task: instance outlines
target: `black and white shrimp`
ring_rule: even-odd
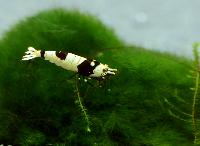
[[[67,70],[73,71],[81,75],[91,78],[100,79],[104,79],[108,76],[113,75],[115,75],[117,71],[117,69],[113,69],[109,67],[108,66],[107,64],[103,64],[95,60],[88,59],[84,57],[79,56],[71,53],[59,51],[51,51],[37,50],[32,47],[28,47],[28,50],[22,58],[22,60],[29,60],[38,57],[45,58],[43,59],[48,60],[52,63],[54,63],[58,66],[62,66],[61,67]]]

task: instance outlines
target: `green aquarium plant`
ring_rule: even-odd
[[[169,101],[169,100],[165,98],[164,100],[166,104],[170,107],[169,110],[169,114],[174,117],[184,122],[188,123],[188,125],[191,125],[193,133],[193,139],[194,145],[199,145],[199,111],[199,99],[198,101],[199,95],[199,80],[200,76],[199,71],[200,64],[199,51],[199,43],[194,43],[193,46],[193,51],[194,59],[193,63],[190,68],[190,73],[187,77],[193,81],[193,86],[189,88],[193,93],[192,98],[189,102],[184,99],[181,99],[177,92],[176,93],[175,99],[179,102],[176,103],[176,102],[173,103]],[[189,106],[191,105],[191,110],[185,109],[181,109],[179,105],[177,105],[181,103],[181,104],[185,104]]]
[[[18,139],[22,130],[21,126],[31,129],[36,129],[35,126],[43,129],[42,131],[47,133],[56,135],[58,127],[62,127],[62,123],[65,125],[70,124],[75,119],[82,119],[81,116],[75,105],[75,110],[70,110],[70,106],[74,106],[74,101],[78,101],[80,105],[80,95],[78,95],[78,100],[76,98],[74,83],[72,77],[74,73],[69,71],[64,70],[55,66],[39,60],[26,62],[20,61],[28,46],[33,46],[39,49],[52,50],[60,50],[73,53],[90,58],[92,58],[101,51],[106,50],[115,46],[117,47],[122,46],[123,43],[117,38],[111,29],[107,28],[96,18],[87,14],[82,14],[77,11],[71,11],[60,9],[55,9],[40,13],[36,16],[30,17],[20,22],[4,35],[0,43],[2,50],[2,57],[0,62],[1,70],[1,83],[0,87],[1,91],[1,99],[3,99],[1,106],[3,110],[1,114],[4,118],[7,124],[3,124],[0,131],[2,131],[0,138],[1,141],[14,141],[11,139]],[[11,128],[17,132],[9,131],[10,127],[14,121],[16,126],[16,127]],[[81,105],[83,112],[86,118],[86,109]],[[84,119],[83,121],[83,125],[78,128],[85,129]],[[56,92],[57,88],[58,89],[63,92]],[[49,84],[56,85],[50,87]],[[25,126],[28,121],[29,126]],[[77,115],[72,118],[71,115]],[[33,124],[35,120],[37,124]],[[47,122],[45,126],[44,120]],[[54,81],[49,81],[54,78]],[[37,65],[31,66],[36,63]],[[42,70],[46,68],[48,70]],[[22,140],[25,138],[20,138]]]
[[[193,145],[193,135],[191,126],[181,120],[174,118],[170,115],[163,99],[168,99],[171,103],[176,104],[176,95],[180,96],[183,101],[190,102],[189,97],[193,95],[192,91],[186,92],[193,83],[190,78],[186,78],[192,62],[189,60],[164,53],[149,51],[137,46],[128,47],[115,35],[113,31],[102,24],[99,20],[92,16],[71,10],[55,9],[41,12],[18,23],[5,34],[0,41],[0,107],[0,143],[16,145],[65,145],[92,146],[96,145],[101,146],[171,146],[188,146]],[[63,69],[40,59],[31,60],[26,62],[20,60],[29,46],[32,46],[38,49],[53,50],[57,51],[59,50],[73,53],[82,56],[95,59],[110,66],[118,69],[117,75],[112,77],[99,87],[95,80],[92,80],[92,85],[81,81],[77,87],[76,80],[72,77],[75,73]],[[178,108],[187,110],[191,112],[191,107],[186,104],[180,104]],[[83,111],[83,115],[74,102],[79,100],[79,106]],[[89,124],[91,132],[85,131]]]
[[[199,48],[199,43],[194,43],[193,47],[194,61],[193,70],[190,72],[192,72],[192,76],[194,79],[195,84],[194,88],[191,88],[194,92],[193,100],[192,105],[192,115],[191,113],[192,120],[192,124],[194,136],[194,143],[195,145],[199,145],[200,143],[200,137],[199,120],[199,116],[198,118],[199,112],[196,112],[200,109],[198,108],[197,108],[199,101],[198,103],[199,97],[199,90],[200,86],[199,88],[200,80],[199,82],[200,76],[200,65]]]

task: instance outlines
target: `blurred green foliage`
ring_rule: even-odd
[[[199,109],[200,111],[199,104],[199,90],[200,80],[199,82],[200,76],[200,65],[199,48],[200,44],[198,43],[194,43],[193,46],[194,61],[193,62],[193,69],[191,71],[191,79],[192,77],[194,81],[194,85],[193,88],[190,89],[194,91],[192,107],[192,115],[191,113],[192,120],[192,124],[194,136],[194,144],[196,145],[200,145],[200,134],[199,123],[200,125],[199,118]]]
[[[136,46],[130,47],[123,47],[124,44],[116,36],[113,31],[104,26],[100,21],[89,15],[85,15],[75,11],[69,11],[61,9],[56,9],[39,13],[37,16],[30,17],[16,25],[8,32],[4,36],[0,42],[0,69],[0,143],[4,143],[16,145],[40,145],[51,144],[55,145],[102,146],[175,146],[187,146],[192,145],[192,129],[187,123],[174,118],[168,113],[168,109],[163,99],[166,98],[176,105],[176,99],[177,95],[189,104],[178,104],[178,108],[191,112],[191,101],[192,93],[189,89],[192,85],[192,80],[186,77],[189,73],[191,61],[166,54],[145,50]],[[110,91],[105,90],[104,88],[92,87],[85,83],[81,84],[80,91],[91,122],[91,134],[85,131],[85,122],[79,110],[75,104],[75,80],[71,77],[74,73],[65,70],[53,64],[38,58],[27,62],[20,61],[28,46],[32,46],[39,49],[54,50],[61,50],[96,59],[110,66],[119,70],[118,74],[110,79],[109,84]]]

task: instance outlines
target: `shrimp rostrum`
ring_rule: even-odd
[[[67,70],[73,71],[81,75],[91,78],[100,79],[100,80],[104,79],[108,76],[113,75],[115,75],[117,71],[117,69],[113,69],[108,66],[107,64],[103,64],[95,60],[88,59],[84,57],[79,56],[71,53],[59,51],[51,51],[37,50],[32,47],[28,47],[28,50],[23,57],[22,60],[30,60],[34,58],[39,57],[46,59],[44,60],[48,60],[52,63],[54,63],[58,66],[62,66],[61,67]]]

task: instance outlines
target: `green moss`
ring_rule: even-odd
[[[40,132],[36,131],[32,129],[30,129],[27,127],[25,128],[21,128],[21,132],[20,135],[18,135],[17,143],[21,145],[22,146],[40,146],[45,144],[45,136]]]
[[[169,115],[164,99],[166,98],[176,105],[176,94],[188,103],[191,102],[190,98],[192,94],[189,88],[193,83],[186,77],[189,73],[191,62],[185,59],[165,54],[148,51],[138,47],[117,47],[124,45],[114,34],[95,18],[91,16],[81,14],[78,12],[57,9],[43,12],[33,17],[28,18],[21,22],[8,32],[0,42],[0,66],[1,70],[0,75],[0,116],[2,117],[0,121],[0,142],[17,145],[21,144],[25,145],[27,142],[31,145],[49,144],[60,145],[104,145],[113,146],[117,145],[138,146],[167,145],[165,146],[177,145],[177,143],[191,143],[192,134],[186,123],[174,118]],[[110,91],[97,87],[91,87],[86,83],[82,83],[80,87],[80,93],[84,101],[91,123],[91,133],[86,133],[85,128],[86,124],[78,108],[74,103],[76,94],[74,93],[75,85],[75,79],[70,77],[74,74],[39,58],[26,62],[20,60],[28,46],[33,46],[37,48],[49,50],[63,50],[94,58],[110,66],[119,70],[117,75],[111,78],[106,86],[106,89],[110,88]],[[180,104],[178,107],[190,112],[190,107],[186,104]],[[163,131],[158,133],[158,126]],[[166,132],[164,127],[168,127]],[[160,136],[164,132],[165,136]]]
[[[146,141],[146,145],[158,146],[162,145],[163,146],[172,146],[176,145],[181,146],[188,146],[192,145],[192,144],[185,140],[184,135],[180,135],[182,134],[177,132],[169,128],[163,127],[157,127],[159,128],[151,129],[153,130],[149,132],[148,135],[145,140]]]
[[[165,54],[155,53],[157,52],[146,51],[141,48],[128,48],[121,50],[114,50],[106,51],[103,55],[99,57],[102,61],[108,62],[119,69],[119,73],[111,82],[112,90],[110,94],[110,98],[102,97],[97,95],[99,102],[93,106],[93,108],[98,107],[100,101],[105,105],[109,103],[111,104],[107,107],[113,107],[111,108],[106,108],[105,112],[109,110],[111,112],[115,112],[118,117],[125,122],[119,122],[122,129],[124,123],[127,123],[124,125],[133,125],[129,127],[135,128],[131,131],[137,130],[137,132],[132,132],[126,137],[131,137],[133,140],[133,142],[143,143],[141,139],[153,129],[159,125],[161,129],[161,127],[165,126],[169,126],[173,129],[175,129],[186,137],[191,137],[192,135],[191,131],[185,128],[188,123],[175,119],[170,116],[163,100],[165,98],[170,99],[175,105],[184,110],[190,111],[190,106],[187,105],[192,100],[187,97],[191,97],[192,93],[189,89],[192,83],[189,78],[185,77],[189,74],[189,67],[191,62],[186,60]],[[176,104],[176,92],[178,92],[179,96],[183,99],[187,101],[187,104],[181,105]],[[170,143],[171,145],[175,145],[172,140]],[[102,107],[98,109],[102,111]],[[124,131],[128,132],[127,130]]]
[[[47,142],[59,143],[65,141],[66,136],[78,131],[84,129],[84,122],[80,112],[76,105],[74,103],[74,80],[69,77],[74,74],[73,73],[60,68],[48,62],[38,59],[27,62],[20,61],[28,46],[33,46],[37,48],[49,50],[62,50],[93,58],[98,51],[105,50],[109,48],[122,45],[121,41],[115,36],[113,32],[102,24],[99,20],[92,16],[81,14],[77,11],[69,11],[61,9],[56,9],[39,13],[38,15],[26,19],[20,22],[9,31],[4,36],[0,43],[1,52],[0,53],[0,65],[1,71],[0,86],[1,112],[3,117],[1,121],[1,134],[0,141],[9,143],[15,141],[20,137],[16,136],[23,133],[22,127],[28,127],[31,129],[35,129],[45,134]],[[11,129],[15,130],[14,134]],[[16,122],[14,126],[12,122]],[[74,121],[77,125],[73,125]],[[71,126],[75,128],[70,129]]]

